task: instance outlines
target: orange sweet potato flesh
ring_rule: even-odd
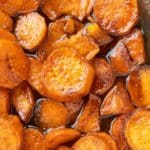
[[[10,116],[6,116],[0,117],[0,149],[3,150],[20,150],[22,146],[23,134],[23,127],[20,121],[17,116],[9,115]]]
[[[77,52],[72,49],[65,48],[61,48],[53,51],[48,58],[44,63],[42,68],[41,73],[42,82],[47,92],[47,96],[55,100],[62,101],[60,102],[72,101],[80,99],[89,93],[93,81],[94,75],[94,70],[92,66],[84,59],[79,55],[78,56]]]
[[[45,99],[41,100],[41,101],[37,103],[37,106],[34,111],[34,121],[36,125],[42,129],[49,128],[55,128],[63,126],[66,126],[67,125],[68,113],[67,109],[65,107],[62,103],[52,100],[48,99]]]
[[[58,0],[45,0],[44,4],[42,6],[42,11],[47,15],[49,19],[54,20],[60,16],[64,14],[67,15],[71,15],[79,19],[79,20],[83,20],[86,16],[87,15],[91,12],[94,2],[93,0],[84,0],[84,2],[81,0],[69,0],[71,1],[65,0],[60,1]]]
[[[12,18],[2,11],[0,9],[0,27],[5,29],[9,31],[12,31],[13,27],[13,22]]]
[[[9,90],[5,88],[0,88],[0,107],[1,105],[0,112],[0,116],[7,115],[9,113],[10,107],[10,103]]]
[[[150,105],[149,92],[150,94],[150,66],[146,65],[143,66],[138,68],[133,72],[130,74],[126,81],[127,81],[127,88],[131,97],[132,100],[135,106],[142,107],[149,107]]]
[[[61,146],[60,146],[55,150],[73,150],[73,149],[67,146],[63,145]]]
[[[28,61],[26,56],[22,49],[17,43],[3,39],[0,39],[0,51],[1,49],[0,58],[0,71],[1,69],[0,76],[0,86],[3,87],[12,89],[18,85],[24,80],[27,79],[28,71]],[[12,51],[13,49],[13,53]]]
[[[86,132],[84,133],[94,131],[100,131],[100,116],[99,109],[101,101],[101,99],[95,95],[91,94],[89,97],[87,104],[85,106],[81,112],[81,113],[77,119],[77,120],[74,125],[73,127],[77,130],[81,132]]]
[[[32,128],[27,128],[25,129],[24,130],[24,139],[23,146],[23,150],[38,150],[36,149],[42,150],[46,150],[46,144],[44,136],[38,129]]]
[[[100,114],[103,116],[109,116],[116,115],[124,113],[128,113],[132,111],[134,109],[131,101],[127,91],[126,88],[124,80],[120,79],[118,79],[113,87],[108,93],[104,99],[103,103],[101,105],[100,110]]]
[[[59,128],[61,129],[56,129],[48,131],[45,136],[45,138],[47,142],[47,148],[50,150],[56,149],[59,145],[65,144],[72,141],[76,140],[82,135],[79,132],[73,129],[69,128]]]
[[[115,140],[116,140],[118,148],[120,149],[118,150],[130,150],[130,149],[125,138],[124,134],[124,130],[125,122],[129,115],[130,114],[124,114],[122,115],[121,115],[115,118],[112,123],[111,126],[110,133]]]
[[[111,0],[106,1],[102,0],[96,0],[95,4],[94,5],[94,16],[95,16],[97,21],[101,27],[102,29],[111,34],[116,36],[123,35],[127,34],[131,29],[137,22],[139,18],[138,11],[137,0],[127,0],[129,1],[123,0]]]
[[[115,80],[115,76],[111,67],[109,63],[108,61],[107,63],[107,60],[103,58],[94,58],[92,62],[93,65],[96,73],[94,74],[96,74],[92,88],[92,93],[94,93],[100,95],[104,94],[106,92],[110,89],[113,84]]]
[[[15,88],[13,90],[11,95],[11,99],[12,103],[16,110],[19,115],[20,119],[25,122],[28,122],[30,118],[31,117],[35,102],[34,96],[32,90],[29,85],[25,82],[22,83]]]
[[[132,114],[126,122],[125,129],[125,136],[127,141],[129,145],[132,150],[146,150],[150,149],[150,111],[148,110],[137,110]]]

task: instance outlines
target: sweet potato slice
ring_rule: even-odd
[[[34,121],[37,126],[43,129],[48,128],[55,128],[63,126],[66,126],[67,125],[68,113],[67,109],[65,107],[62,103],[52,100],[48,99],[45,99],[41,100],[41,101],[37,103],[37,106],[34,111]]]
[[[86,32],[84,33],[92,37],[97,41],[100,46],[106,45],[110,43],[110,41],[111,43],[113,39],[112,38],[112,37],[107,34],[101,29],[97,23],[88,23],[87,25],[86,23],[85,29],[84,27],[83,32]]]
[[[66,108],[67,109],[69,114],[68,119],[69,117],[68,121],[68,124],[73,124],[74,123],[76,119],[79,114],[84,102],[84,100],[77,100],[79,101],[69,102],[65,102],[64,104]]]
[[[73,149],[67,146],[63,145],[61,146],[60,146],[55,150],[73,150]]]
[[[110,62],[105,61],[107,60],[103,58],[96,58],[92,61],[94,62],[92,63],[94,67],[96,74],[94,82],[92,88],[92,92],[96,94],[101,95],[108,91],[113,84],[115,80],[115,76],[111,67],[109,63]]]
[[[15,34],[19,41],[20,45],[24,47],[26,49],[30,51],[31,51],[39,45],[43,40],[46,34],[47,28],[46,23],[44,17],[43,17],[36,12],[33,12],[26,14],[18,17],[20,18],[17,21],[16,27],[15,30]]]
[[[116,141],[117,145],[119,149],[120,150],[130,150],[130,149],[125,138],[124,134],[124,130],[125,122],[128,117],[129,114],[125,114],[121,115],[114,119],[111,125],[110,133],[112,136]]]
[[[6,13],[11,16],[16,16],[18,12],[21,8],[23,4],[23,1],[25,0],[0,0],[0,10],[4,11]]]
[[[44,63],[41,72],[42,81],[47,92],[48,97],[62,102],[78,100],[89,93],[93,81],[94,75],[94,70],[90,64],[84,59],[82,59],[80,55],[76,54],[78,53],[72,49],[65,48],[61,48],[53,51],[45,62]]]
[[[10,107],[10,103],[9,90],[5,88],[0,88],[0,107],[1,105],[0,112],[0,116],[7,115],[9,113]]]
[[[84,2],[81,0],[72,0],[68,1],[64,0],[61,1],[57,0],[45,0],[45,1],[42,7],[42,11],[50,18],[48,19],[54,20],[60,16],[64,14],[71,15],[79,19],[79,20],[83,20],[86,16],[87,15],[91,12],[94,2],[93,0],[84,0]]]
[[[125,136],[129,145],[130,146],[132,150],[146,150],[150,149],[150,111],[146,110],[138,110],[132,114],[127,121],[125,127]]]
[[[150,101],[149,97],[150,89],[150,66],[146,65],[144,66],[143,66],[137,69],[133,72],[131,73],[127,79],[127,87],[132,100],[134,104],[135,105],[141,107],[148,106],[146,107],[150,106]]]
[[[26,56],[21,47],[16,43],[8,40],[0,39],[0,52],[1,50],[0,57],[0,68],[1,72],[0,73],[0,86],[3,87],[12,89],[22,82],[22,81],[26,79],[28,74],[28,61]]]
[[[81,134],[77,131],[73,129],[69,128],[60,128],[62,129],[57,129],[51,130],[46,133],[45,138],[47,142],[47,146],[49,150],[51,150],[56,149],[59,145],[68,143],[69,142],[76,140],[80,137]]]
[[[127,0],[129,1],[123,0],[106,0],[108,1],[100,0],[96,0],[95,4],[94,5],[94,16],[95,16],[97,21],[101,27],[102,29],[111,34],[117,36],[127,34],[131,29],[137,22],[139,18],[138,13],[138,11],[137,0]]]
[[[100,108],[100,114],[103,116],[109,116],[116,115],[124,113],[128,113],[132,111],[134,109],[131,101],[127,91],[126,88],[124,81],[122,79],[118,79],[116,83],[113,87],[108,93],[104,99],[104,100]]]
[[[22,83],[15,88],[13,90],[11,95],[11,99],[12,103],[16,110],[19,115],[20,119],[25,122],[28,122],[30,118],[31,117],[35,102],[34,96],[32,90],[29,85],[25,82]]]
[[[42,150],[46,150],[46,144],[44,136],[38,129],[32,128],[27,128],[25,129],[24,130],[24,139],[23,146],[23,150],[39,150],[37,149]]]
[[[22,146],[23,132],[23,128],[21,123],[17,116],[10,115],[8,116],[0,117],[0,149],[3,150],[20,150]]]
[[[13,27],[13,22],[12,18],[2,11],[0,9],[0,27],[5,29],[9,31],[12,31]]]
[[[81,132],[87,132],[96,131],[100,131],[100,116],[99,109],[101,101],[101,99],[95,95],[91,94],[90,95],[87,103],[81,112],[81,113],[77,119],[77,120],[74,125],[73,127],[77,130]]]

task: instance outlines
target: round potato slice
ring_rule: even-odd
[[[34,114],[34,118],[35,124],[39,127],[43,129],[46,128],[55,128],[63,126],[66,126],[68,117],[68,112],[64,105],[62,103],[52,100],[46,99],[45,99],[41,100],[41,101],[37,103],[37,107],[35,109]]]
[[[137,22],[139,18],[138,13],[138,11],[137,0],[117,0],[96,0],[94,7],[94,16],[95,16],[97,21],[101,27],[102,29],[111,34],[117,36],[127,34],[130,30]]]
[[[80,99],[89,93],[93,81],[94,75],[94,70],[90,64],[85,60],[81,58],[81,56],[77,54],[77,52],[71,49],[65,48],[59,48],[61,49],[54,50],[50,55],[46,61],[44,63],[41,72],[42,81],[47,91],[47,95],[51,98],[62,102],[68,101],[72,101]]]
[[[43,40],[46,34],[47,27],[46,24],[45,19],[40,15],[36,12],[32,12],[25,15],[21,16],[20,15],[16,25],[15,32],[16,35],[19,41],[20,45],[24,47],[26,49],[30,51],[31,51],[39,45]]]
[[[137,111],[131,115],[131,116],[127,121],[125,127],[125,136],[129,145],[130,146],[132,150],[149,150],[150,148],[150,111],[146,110],[139,110]]]
[[[23,130],[22,124],[21,123],[17,116],[9,115],[11,116],[0,117],[0,149],[3,150],[20,150],[22,146]]]
[[[24,53],[22,49],[17,43],[9,41],[9,40],[0,39],[0,74],[0,86],[12,89],[22,82],[22,81],[26,79],[28,74],[28,60]]]

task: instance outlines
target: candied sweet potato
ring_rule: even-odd
[[[78,53],[72,49],[65,48],[61,48],[53,51],[48,58],[44,63],[41,71],[41,75],[42,81],[47,92],[47,96],[53,99],[63,102],[69,101],[73,101],[81,98],[89,93],[93,81],[94,75],[94,70],[92,66],[84,59],[82,59],[80,55],[76,54]]]
[[[10,103],[9,90],[5,88],[0,88],[0,107],[1,105],[0,112],[0,116],[5,115],[7,115],[9,113],[10,107]]]
[[[44,135],[37,129],[33,128],[27,128],[25,129],[24,130],[24,139],[23,146],[23,150],[39,150],[37,149],[42,150],[46,150],[46,144]]]
[[[59,150],[73,150],[73,149],[67,146],[63,145],[61,146],[60,146],[56,149]]]
[[[47,146],[49,150],[51,150],[55,149],[60,145],[65,144],[72,141],[77,140],[80,136],[81,134],[77,131],[73,129],[69,128],[59,128],[61,129],[56,129],[47,131],[46,136],[45,134],[45,138],[47,142]]]
[[[91,12],[94,2],[93,0],[84,0],[84,2],[81,0],[61,0],[63,1],[55,0],[45,0],[44,4],[42,6],[42,11],[47,15],[49,19],[54,20],[60,16],[64,14],[71,15],[79,19],[79,20],[83,20],[86,16],[87,15]]]
[[[5,29],[9,31],[12,31],[13,27],[13,22],[12,18],[2,11],[0,9],[0,27]]]
[[[10,115],[8,116],[0,117],[0,149],[3,150],[20,150],[22,146],[23,134],[23,128],[21,123],[17,116]]]
[[[77,119],[74,125],[74,128],[79,131],[81,132],[85,132],[100,131],[100,116],[99,109],[101,101],[101,99],[95,95],[91,94],[90,93],[89,99],[87,103],[81,112],[81,113]]]
[[[101,27],[101,28],[107,32],[116,36],[127,34],[131,29],[137,22],[139,19],[138,11],[137,0],[117,0],[96,0],[95,4],[94,5],[94,16],[95,16],[97,21]]]
[[[96,74],[94,82],[92,88],[92,92],[96,94],[101,95],[108,91],[113,84],[115,80],[115,76],[111,67],[109,63],[110,62],[105,61],[107,60],[103,58],[95,58],[94,60],[93,58],[93,63],[92,63],[94,67],[96,73],[94,74]]]
[[[15,88],[13,90],[11,95],[11,99],[12,103],[16,110],[19,115],[20,119],[25,122],[28,122],[30,118],[31,117],[35,102],[34,96],[32,90],[29,85],[25,82],[22,83]]]
[[[150,149],[150,111],[146,110],[137,110],[127,119],[125,127],[125,136],[127,141],[129,145],[132,150],[146,150]]]
[[[67,109],[65,107],[62,103],[52,100],[48,99],[45,99],[41,100],[41,101],[37,103],[37,106],[34,111],[34,121],[37,126],[43,129],[51,128],[55,128],[63,126],[66,126],[67,125],[68,113]]]
[[[139,107],[147,107],[145,106],[149,107],[150,105],[149,92],[150,94],[150,66],[146,65],[145,65],[141,67],[140,67],[130,74],[128,78],[127,79],[127,87],[132,100],[134,104],[135,105]]]
[[[20,18],[17,21],[15,30],[15,34],[18,39],[19,42],[21,46],[22,46],[26,49],[30,51],[31,51],[39,45],[43,40],[46,34],[47,28],[46,23],[44,17],[43,17],[36,12],[33,12],[26,14],[18,17]]]
[[[2,39],[0,39],[0,71],[1,69],[0,76],[0,86],[3,87],[12,89],[22,82],[23,80],[27,79],[28,71],[28,60],[25,54],[20,46],[16,43],[8,40]]]
[[[116,115],[124,113],[128,113],[132,111],[134,109],[131,101],[127,91],[126,88],[124,81],[121,79],[119,79],[113,87],[108,93],[104,99],[103,103],[101,105],[100,110],[100,114],[103,116],[109,116]]]

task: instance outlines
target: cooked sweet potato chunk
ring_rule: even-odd
[[[124,133],[124,128],[125,122],[128,117],[128,114],[124,114],[120,116],[119,116],[113,120],[113,123],[112,121],[110,132],[113,138],[116,140],[118,148],[120,149],[118,150],[130,150],[130,149],[125,138]]]
[[[81,0],[72,0],[68,1],[64,0],[61,1],[57,0],[45,0],[45,1],[42,7],[42,11],[49,17],[49,19],[53,20],[64,14],[71,15],[79,19],[79,20],[83,20],[86,16],[87,15],[91,12],[93,5],[94,1],[92,0],[84,0],[84,2]]]
[[[0,88],[0,116],[7,115],[9,113],[10,107],[9,91],[9,90],[5,88]]]
[[[46,150],[46,144],[45,139],[43,135],[38,129],[32,128],[28,128],[24,129],[24,139],[23,146],[23,150],[39,150],[37,149],[42,150]]]
[[[0,10],[4,11],[6,13],[11,16],[16,16],[18,12],[21,8],[23,4],[24,0],[0,0]]]
[[[39,127],[43,129],[48,128],[55,128],[63,126],[66,126],[68,117],[68,112],[64,105],[62,103],[52,100],[48,99],[45,99],[41,100],[41,101],[37,103],[37,106],[34,111],[34,118],[35,124]]]
[[[119,115],[117,114],[127,113],[133,110],[134,109],[131,101],[127,91],[126,88],[124,81],[121,79],[119,79],[113,87],[108,93],[105,98],[100,108],[100,113],[103,117],[103,115],[106,116]]]
[[[110,65],[106,60],[107,59],[101,58],[95,58],[93,61],[93,65],[95,69],[96,74],[94,82],[92,88],[92,92],[96,94],[101,95],[108,91],[109,89],[113,84],[115,80],[115,76]]]
[[[89,97],[89,99],[87,103],[83,109],[80,115],[74,125],[75,126],[73,127],[81,132],[87,132],[96,131],[100,131],[100,116],[99,109],[101,101],[101,99],[95,95],[91,94]]]
[[[101,27],[103,29],[109,33],[117,36],[127,34],[131,29],[137,22],[139,18],[138,13],[138,11],[137,0],[127,0],[129,1],[123,0],[106,0],[108,1],[102,0],[96,0],[95,4],[94,5],[94,16],[95,16],[97,21]]]
[[[94,70],[90,64],[84,59],[82,59],[80,55],[76,54],[78,53],[72,49],[65,48],[61,48],[53,51],[48,58],[44,63],[42,69],[42,81],[47,91],[47,95],[51,98],[62,102],[71,101],[73,101],[81,98],[89,93],[93,81],[94,75]]]
[[[62,129],[57,129],[51,130],[46,133],[45,138],[47,142],[47,145],[48,149],[52,150],[57,148],[59,145],[63,144],[76,140],[80,137],[80,133],[77,131],[73,129],[69,128],[60,128]]]
[[[0,149],[3,150],[20,150],[22,146],[23,132],[23,128],[21,123],[17,116],[10,115],[8,116],[0,117]]]
[[[56,149],[59,150],[73,150],[73,149],[67,146],[63,145],[61,146],[60,146]]]
[[[25,82],[21,83],[20,85],[13,89],[11,96],[11,99],[12,103],[16,110],[19,115],[20,119],[25,122],[28,122],[32,114],[33,109],[34,107],[35,101],[32,90],[29,85]]]
[[[131,73],[127,79],[127,87],[132,100],[134,104],[135,105],[141,107],[146,106],[150,106],[150,101],[149,97],[150,89],[150,66],[146,65],[148,66],[144,65],[146,66],[143,66],[137,69],[133,72]]]
[[[0,39],[0,52],[1,50],[0,57],[0,86],[3,87],[12,89],[13,88],[19,84],[24,80],[27,78],[28,72],[28,61],[26,56],[21,47],[16,43],[8,40]]]
[[[2,11],[0,9],[0,27],[5,29],[9,31],[12,31],[13,27],[13,22],[12,18]]]
[[[137,110],[136,112],[131,115],[127,121],[125,127],[125,136],[129,145],[132,150],[146,150],[150,149],[150,111],[146,110],[139,110],[139,111]]]
[[[20,45],[24,47],[26,49],[30,51],[31,51],[39,45],[43,40],[46,34],[47,27],[45,21],[45,19],[40,15],[36,12],[32,12],[27,14],[21,16],[20,15],[16,25],[15,32],[16,35],[19,41]]]

